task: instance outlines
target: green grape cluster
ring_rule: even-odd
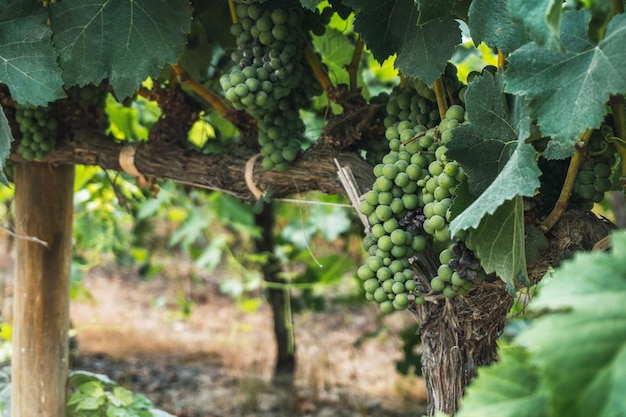
[[[105,100],[108,92],[108,84],[104,82],[97,86],[90,84],[81,87],[75,86],[68,89],[67,94],[70,99],[81,107],[90,108],[97,108],[101,107]]]
[[[574,182],[568,206],[569,209],[591,210],[595,203],[602,201],[606,192],[610,190],[612,185],[611,177],[613,167],[616,161],[615,156],[616,148],[613,142],[613,130],[607,125],[603,125],[600,130],[594,130],[587,144],[586,154],[584,155]],[[543,206],[543,214],[549,213],[553,208],[563,187],[571,158],[559,160],[548,160],[539,157],[538,165],[542,173],[541,180],[541,190],[539,196]]]
[[[57,139],[58,121],[50,113],[48,107],[28,107],[16,105],[16,117],[22,137],[17,148],[18,153],[27,161],[42,160],[45,158],[47,153],[55,149]]]
[[[236,38],[237,48],[230,56],[236,64],[231,71],[220,78],[220,83],[226,98],[238,110],[245,110],[257,120],[259,129],[259,141],[264,168],[283,172],[297,156],[302,148],[304,131],[304,125],[299,119],[299,109],[305,106],[313,96],[321,93],[321,88],[304,62],[304,42],[301,36],[301,28],[304,23],[304,11],[300,8],[276,8],[261,4],[245,2],[238,0],[236,4],[236,13],[239,21],[231,27],[231,32]]]
[[[386,107],[386,111],[387,115],[384,121],[385,127],[388,128],[401,121],[406,121],[429,128],[433,127],[439,122],[440,118],[435,93],[420,79],[408,81],[406,85],[398,86],[394,88],[389,96]]]
[[[615,155],[616,149],[614,144],[609,141],[613,134],[612,129],[606,125],[601,131],[594,131],[589,140],[587,146],[587,155],[585,159],[581,164],[575,180],[570,201],[570,206],[586,210],[590,210],[594,204],[603,200],[604,194],[610,190],[612,185],[611,180],[612,167],[615,162]]]
[[[445,145],[450,139],[452,129],[464,121],[465,111],[460,105],[453,105],[446,112],[445,119],[441,121],[437,129],[433,130],[433,134],[428,134],[423,137],[437,144],[435,151],[435,160],[428,165],[428,175],[418,181],[417,185],[422,187],[422,199],[424,203],[423,211],[426,218],[423,225],[424,231],[434,237],[435,242],[442,245],[448,245],[451,240],[448,224],[448,218],[447,214],[450,207],[456,186],[464,179],[465,175],[463,170],[456,161],[448,160],[446,155],[447,149]]]
[[[406,309],[411,302],[420,303],[424,301],[413,275],[409,260],[414,254],[425,250],[429,244],[422,227],[422,209],[424,205],[418,182],[428,175],[428,165],[435,160],[436,143],[431,138],[434,131],[419,123],[417,115],[421,114],[419,104],[422,94],[434,97],[433,93],[422,83],[415,82],[403,87],[397,87],[391,92],[387,106],[386,128],[387,152],[373,169],[376,178],[371,190],[366,193],[359,209],[368,218],[370,232],[363,242],[363,248],[369,253],[365,262],[356,273],[363,283],[367,299],[379,303],[383,312]],[[414,110],[410,110],[410,102],[415,103]],[[432,103],[428,98],[424,101]],[[423,91],[418,93],[418,87]]]
[[[444,120],[438,121],[438,111],[427,119],[435,125],[431,128],[418,123],[418,115],[424,115],[425,106],[419,105],[423,92],[419,94],[414,86],[395,89],[390,96],[390,104],[386,107],[392,114],[387,116],[385,135],[388,141],[389,151],[373,169],[376,178],[371,190],[366,193],[359,207],[362,214],[367,216],[371,232],[363,239],[363,247],[368,253],[365,263],[356,272],[363,283],[367,299],[378,302],[383,312],[402,310],[412,301],[419,304],[424,302],[424,289],[419,287],[414,279],[409,260],[415,254],[433,249],[439,256],[441,264],[437,275],[431,278],[431,289],[448,297],[467,293],[472,286],[484,279],[484,272],[472,252],[456,238],[451,237],[448,226],[449,210],[455,196],[455,189],[465,176],[464,172],[457,162],[446,158],[446,144],[451,138],[451,131],[465,121],[465,111],[460,105],[453,105],[447,111]],[[436,104],[427,99],[420,102],[431,102],[436,110]],[[410,120],[398,120],[400,116]],[[411,111],[411,102],[416,105]]]

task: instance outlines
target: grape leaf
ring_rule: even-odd
[[[395,64],[405,75],[424,80],[430,87],[444,71],[448,60],[451,56],[455,47],[461,40],[461,32],[457,22],[450,16],[442,20],[432,20],[423,25],[418,25],[419,12],[413,0],[345,0],[344,4],[358,10],[355,18],[354,29],[360,33],[376,60],[381,63],[390,56],[397,53]]]
[[[559,31],[562,8],[562,0],[508,0],[508,7],[512,18],[522,23],[528,30],[531,36],[536,43],[541,46],[545,45],[556,50],[559,46]]]
[[[626,74],[623,70],[626,66],[626,56],[623,52],[626,44],[626,14],[617,15],[609,22],[604,39],[596,46],[590,41],[587,32],[590,15],[587,10],[563,12],[561,27],[561,39],[563,46],[568,50],[564,53],[543,47],[539,47],[534,43],[528,44],[515,51],[509,56],[506,77],[506,91],[526,96],[529,106],[531,116],[537,119],[543,135],[550,136],[564,148],[571,146],[585,129],[599,127],[606,112],[605,106],[610,94],[626,93]]]
[[[534,148],[523,141],[530,133],[530,121],[523,100],[515,97],[511,102],[511,111],[503,91],[504,82],[502,75],[486,73],[483,77],[478,77],[470,84],[466,93],[466,108],[469,121],[452,130],[452,138],[448,143],[447,156],[459,162],[467,174],[469,191],[479,197],[450,222],[450,230],[453,236],[459,231],[470,229],[470,238],[483,267],[488,274],[494,272],[507,283],[507,290],[514,294],[514,279],[527,285],[523,200],[522,196],[532,196],[540,185],[539,180],[541,173],[536,164]]]
[[[612,248],[610,252],[578,253],[573,260],[564,262],[550,277],[543,280],[539,287],[538,295],[529,306],[534,311],[553,310],[552,314],[544,315],[518,337],[521,343],[528,346],[533,355],[532,364],[536,366],[549,392],[550,403],[555,415],[580,416],[626,416],[626,309],[626,264],[623,260],[623,255],[626,250],[626,232],[618,231],[612,234]]]
[[[469,8],[468,19],[468,25],[473,39],[475,43],[485,42],[488,46],[500,49],[503,53],[507,54],[529,42],[525,28],[521,25],[512,21],[508,11],[508,0],[473,0]]]
[[[13,1],[0,3],[0,83],[4,83],[9,87],[13,99],[24,105],[43,106],[50,102],[65,96],[61,71],[57,63],[57,54],[54,49],[51,40],[52,32],[46,24],[47,13],[40,3],[34,2]]]
[[[422,25],[431,21],[432,20],[441,20],[453,14],[454,9],[461,0],[442,0],[435,2],[431,0],[415,0],[418,6],[419,14],[418,24]]]
[[[115,93],[120,100],[131,95],[136,88],[148,77],[156,77],[163,66],[167,63],[175,63],[182,52],[182,46],[185,42],[184,34],[189,32],[191,18],[188,0],[96,0],[89,2],[78,0],[65,0],[50,5],[51,12],[50,19],[54,34],[53,39],[59,53],[64,79],[68,85],[98,84],[107,76]]]
[[[494,213],[484,216],[477,228],[470,230],[469,237],[470,242],[475,248],[475,253],[480,259],[481,264],[487,273],[494,273],[507,283],[507,291],[513,295],[515,294],[514,279],[525,285],[529,285],[527,275],[525,245],[525,232],[523,199],[520,195],[513,199],[505,201]]]
[[[541,173],[535,161],[535,150],[523,141],[530,133],[530,122],[524,102],[518,99],[512,100],[513,112],[509,111],[506,98],[502,93],[504,85],[503,77],[499,74],[494,77],[488,73],[481,77],[478,77],[470,84],[466,93],[466,103],[469,122],[452,130],[452,138],[448,144],[447,156],[459,162],[467,174],[470,193],[478,197],[472,204],[451,222],[450,229],[453,234],[462,229],[476,228],[485,215],[494,213],[503,202],[518,196],[532,196],[539,187],[539,177]]]
[[[11,143],[13,138],[9,124],[3,109],[0,109],[0,182],[8,187],[8,183],[4,173],[4,169],[6,165],[6,161],[10,154]]]
[[[515,346],[499,350],[499,362],[487,367],[479,368],[477,377],[468,388],[466,393],[462,400],[460,409],[455,416],[459,417],[548,417],[547,402],[539,387],[540,380],[535,369],[529,363],[528,353],[520,347]]]
[[[321,0],[300,0],[302,7],[312,11],[316,9]]]

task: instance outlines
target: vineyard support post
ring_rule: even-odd
[[[65,417],[66,384],[68,369],[69,292],[72,246],[72,232],[74,165],[52,166],[40,163],[17,163],[15,169],[15,212],[17,240],[16,273],[14,296],[14,326],[13,339],[11,415],[23,417]]]

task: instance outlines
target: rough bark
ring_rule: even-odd
[[[198,187],[224,191],[246,201],[253,201],[255,197],[245,181],[246,164],[258,151],[251,148],[234,144],[226,151],[218,155],[203,155],[175,144],[159,142],[153,144],[149,142],[137,145],[134,157],[134,165],[140,173],[146,176],[171,180]],[[331,194],[344,194],[345,192],[337,178],[335,157],[342,166],[350,166],[356,179],[364,190],[370,187],[374,179],[371,166],[353,152],[339,152],[319,147],[305,152],[285,173],[279,173],[264,170],[258,161],[254,166],[253,179],[256,186],[263,192],[271,189],[275,198],[316,190]],[[75,130],[72,138],[63,139],[54,152],[49,153],[45,161],[53,165],[68,164],[97,165],[105,169],[122,170],[119,161],[121,149],[125,146],[94,130]],[[11,158],[19,162],[20,156],[14,153]]]
[[[504,327],[507,314],[514,300],[506,291],[504,283],[499,280],[493,282],[485,282],[476,286],[466,297],[456,297],[450,300],[441,296],[429,298],[429,302],[412,310],[420,323],[422,346],[422,368],[428,392],[427,416],[432,416],[439,410],[454,416],[458,408],[466,386],[471,382],[475,375],[477,366],[489,364],[497,360],[497,347],[496,342]],[[547,234],[549,246],[542,251],[540,261],[529,268],[529,277],[533,283],[538,282],[550,267],[554,266],[565,256],[579,250],[591,250],[595,243],[607,235],[614,226],[590,213],[578,211],[565,212],[559,223]],[[428,285],[425,277],[421,277],[422,285]]]
[[[74,167],[69,165],[51,167],[46,164],[33,163],[21,164],[15,166],[15,212],[17,240],[16,279],[14,291],[14,320],[12,370],[12,394],[11,415],[23,417],[65,417],[65,401],[68,364],[69,293],[72,244],[72,230]]]

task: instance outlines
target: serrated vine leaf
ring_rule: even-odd
[[[5,185],[9,185],[8,184],[4,171],[6,164],[6,162],[10,154],[11,143],[13,138],[9,124],[3,109],[0,109],[0,182]]]
[[[417,3],[420,14],[418,21],[419,24],[424,24],[429,22],[432,20],[441,20],[453,14],[454,8],[461,0],[442,0],[435,2],[428,0],[414,0]]]
[[[549,393],[550,405],[556,415],[579,417],[591,415],[605,417],[626,415],[626,313],[626,266],[623,255],[626,250],[626,232],[619,231],[612,234],[612,248],[610,252],[578,253],[572,261],[567,261],[549,277],[540,284],[538,297],[531,303],[530,308],[537,311],[554,310],[553,314],[544,315],[529,329],[520,335],[519,341],[530,348],[533,355],[532,363],[538,370]]]
[[[156,77],[164,64],[177,62],[185,41],[184,34],[189,31],[191,18],[189,4],[187,0],[96,0],[89,2],[78,0],[65,0],[51,5],[51,23],[54,35],[53,39],[60,56],[60,64],[64,72],[63,76],[68,85],[98,84],[107,77],[118,99],[128,97],[147,77]]]
[[[463,398],[457,417],[548,417],[547,400],[542,394],[539,387],[539,378],[536,370],[529,364],[528,355],[521,347],[502,348],[499,352],[499,361],[489,367],[479,368],[477,377],[467,390],[466,394]]]
[[[454,48],[461,40],[461,32],[457,22],[450,16],[440,20],[432,20],[423,25],[418,25],[419,13],[417,6],[413,0],[345,0],[344,4],[358,10],[355,18],[354,29],[359,32],[377,60],[381,63],[390,56],[397,53],[395,64],[406,76],[423,79],[430,87],[444,71],[448,60],[451,56]]]
[[[529,42],[529,38],[525,29],[521,24],[512,21],[511,17],[508,10],[508,0],[473,0],[469,8],[468,17],[468,25],[473,39],[476,44],[483,42],[493,48],[497,48],[506,54],[511,52]]]
[[[528,285],[525,245],[525,232],[523,199],[520,195],[513,199],[505,201],[493,214],[486,215],[481,221],[477,228],[470,231],[470,241],[475,248],[475,252],[480,259],[481,264],[487,273],[496,273],[507,285],[507,290],[511,295],[515,293],[514,283],[515,279],[523,284]]]
[[[570,147],[587,128],[594,128],[600,125],[606,113],[605,105],[610,95],[626,92],[626,55],[623,50],[626,43],[626,14],[617,15],[608,24],[605,36],[601,42],[595,46],[586,34],[590,16],[588,11],[567,11],[562,15],[561,30],[561,41],[567,51],[563,53],[546,47],[539,47],[534,43],[528,44],[509,55],[506,76],[506,91],[525,96],[528,102],[531,116],[537,120],[543,134],[551,137],[563,147]]]
[[[484,216],[492,214],[507,200],[511,200],[517,196],[532,196],[540,185],[539,178],[541,174],[535,161],[535,150],[523,141],[530,133],[530,120],[527,115],[525,106],[522,100],[513,100],[511,111],[503,93],[503,79],[501,75],[487,74],[474,80],[468,88],[466,95],[466,103],[469,122],[458,127],[452,131],[452,138],[448,144],[448,157],[459,162],[467,174],[470,193],[479,197],[450,223],[452,235],[464,229],[477,228]]]
[[[65,96],[61,71],[57,63],[57,54],[53,47],[51,39],[52,33],[46,22],[47,14],[44,8],[37,2],[12,1],[0,3],[0,82],[8,86],[12,96],[16,101],[24,105],[42,106]]]
[[[533,40],[540,46],[545,45],[556,50],[559,46],[559,32],[562,9],[562,0],[508,0],[508,7],[512,18],[522,23],[528,30]]]

